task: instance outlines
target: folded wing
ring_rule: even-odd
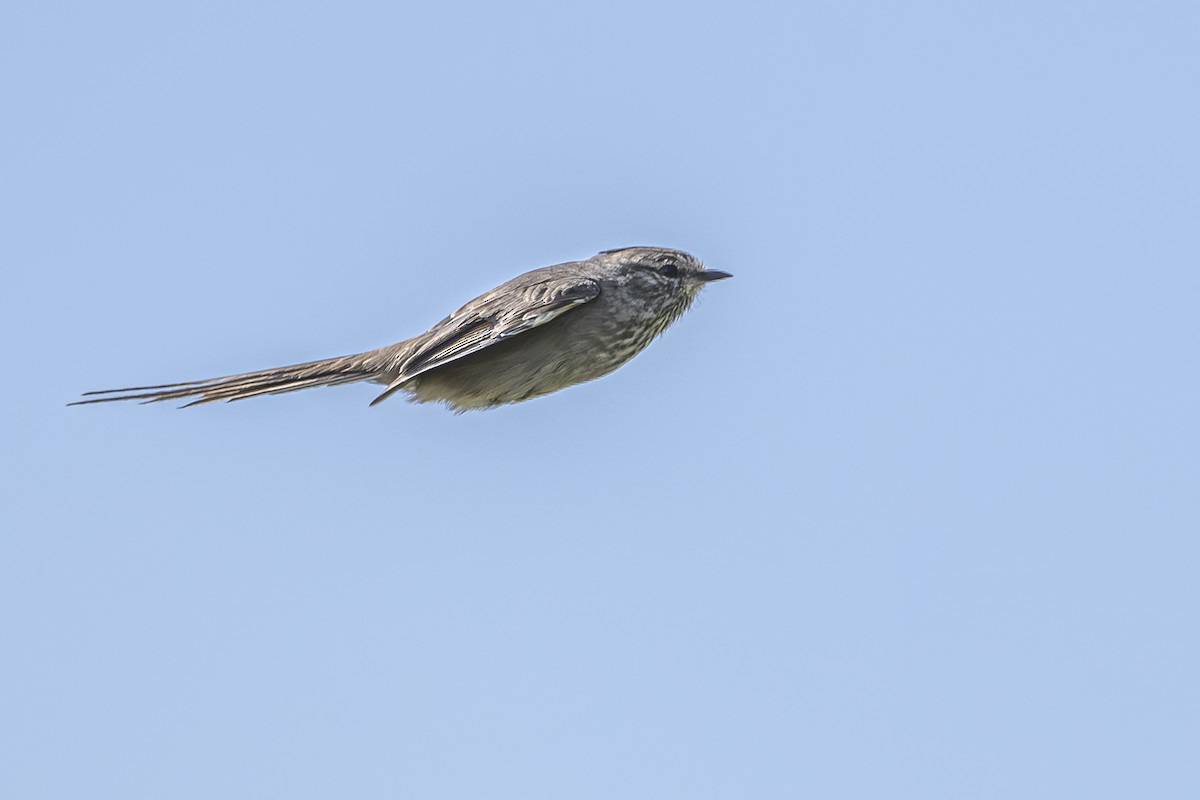
[[[600,295],[600,286],[593,280],[576,276],[559,276],[537,280],[522,287],[507,284],[465,306],[433,327],[415,349],[401,363],[398,375],[372,404],[378,404],[402,388],[403,384],[419,375],[544,324]]]

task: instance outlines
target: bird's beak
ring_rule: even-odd
[[[694,280],[705,283],[711,282],[733,277],[731,273],[718,270],[707,269],[693,274]]]

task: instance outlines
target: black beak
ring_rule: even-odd
[[[707,283],[733,277],[731,273],[718,270],[707,269],[693,274],[693,278],[697,281]]]

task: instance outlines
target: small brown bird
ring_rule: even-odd
[[[125,400],[157,401],[196,398],[182,407],[368,380],[387,387],[371,404],[376,405],[401,390],[417,402],[440,402],[459,412],[523,401],[604,376],[631,360],[690,307],[702,286],[732,275],[707,268],[690,254],[666,248],[634,247],[605,251],[589,259],[537,269],[518,276],[470,302],[416,338],[364,353],[206,380],[90,392],[84,396],[104,395],[70,404],[77,405]]]

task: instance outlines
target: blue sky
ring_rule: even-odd
[[[1195,102],[1200,16],[1195,3],[395,4],[389,3],[29,3],[0,12],[5,286],[0,301],[7,358],[0,569],[0,795],[7,798],[418,797],[427,798],[1200,797],[1200,645],[1196,637],[1200,456],[1197,302],[1200,298],[1200,112]],[[461,415],[397,400],[368,409],[376,387],[354,385],[181,412],[165,406],[63,407],[83,390],[205,377],[366,350],[415,335],[469,298],[526,269],[642,243],[680,247],[733,274],[641,357],[606,379],[498,411]]]

